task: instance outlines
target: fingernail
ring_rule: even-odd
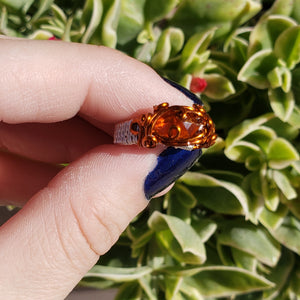
[[[172,86],[180,91],[193,101],[194,103],[199,104],[203,104],[201,100],[194,94],[189,90],[183,87],[175,82],[172,81],[166,78],[162,77],[161,78]]]
[[[168,147],[159,155],[157,159],[157,163],[154,169],[150,172],[146,178],[144,185],[144,190],[146,198],[149,200],[157,194],[163,190],[175,181],[191,168],[201,155],[203,150],[199,149],[196,149],[192,151],[170,147]],[[185,88],[170,80],[163,78],[165,81],[183,93],[195,103],[202,104],[201,100],[195,95]]]

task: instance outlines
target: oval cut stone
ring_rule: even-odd
[[[195,138],[202,132],[203,126],[201,119],[198,114],[189,111],[185,111],[184,107],[180,108],[176,107],[171,107],[159,116],[152,128],[153,135],[157,136],[163,141],[170,141],[170,139],[174,142],[185,143],[190,140]]]

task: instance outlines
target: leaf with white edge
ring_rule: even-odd
[[[280,244],[275,240],[272,237],[264,228],[248,223],[237,220],[225,222],[218,227],[220,232],[217,237],[218,241],[221,245],[225,245],[236,248],[249,254],[253,256],[258,260],[264,263],[269,266],[275,266],[280,256]]]
[[[91,277],[95,277],[113,281],[116,282],[123,282],[136,280],[151,273],[154,270],[150,267],[146,266],[134,268],[126,268],[112,267],[99,265],[95,265],[89,272],[88,271],[84,277],[84,278]]]
[[[152,23],[160,20],[163,18],[170,12],[175,8],[179,1],[180,0],[167,0],[163,1],[157,0],[146,0],[146,2],[144,8],[144,13],[146,21]]]
[[[300,62],[300,25],[296,26],[294,26],[285,30],[278,38],[276,41],[274,48],[274,52],[277,57],[283,60],[286,64],[288,68],[292,69],[294,68],[296,64]]]
[[[295,103],[295,101],[294,96],[292,90],[286,93],[280,88],[276,88],[278,89],[269,89],[268,95],[269,97],[271,106],[276,116],[285,122],[289,119],[294,109]]]
[[[179,298],[175,297],[178,295],[178,291],[182,281],[181,277],[177,276],[167,275],[164,277],[164,281],[166,292],[166,298],[167,300],[172,299],[176,300],[181,298]]]
[[[2,0],[0,1],[1,5],[4,5],[15,10],[23,10],[21,11],[26,12],[30,7],[33,4],[34,0]]]
[[[151,276],[147,275],[146,276],[139,278],[138,281],[140,285],[143,289],[144,293],[146,294],[148,298],[146,299],[153,300],[157,300],[157,295],[155,293],[157,292],[152,288],[151,283]]]
[[[52,33],[46,30],[39,30],[35,31],[28,37],[29,39],[40,40],[47,40],[54,36],[53,35]]]
[[[64,24],[68,23],[67,22],[67,18],[66,15],[63,10],[64,9],[62,9],[58,6],[56,4],[52,4],[51,7],[51,9],[56,19],[57,19]]]
[[[281,87],[283,91],[287,93],[291,90],[292,82],[292,76],[291,71],[287,68],[283,68],[282,77],[282,83]]]
[[[197,199],[189,189],[183,185],[176,183],[176,184],[172,190],[165,196],[165,200],[167,203],[167,214],[170,215],[175,216],[187,222],[190,222],[191,210],[197,203]]]
[[[280,87],[281,87],[282,83],[282,74],[281,69],[280,67],[276,67],[268,73],[267,76],[270,83],[271,88],[274,89]]]
[[[271,120],[264,124],[266,126],[274,131],[275,135],[274,138],[279,137],[285,138],[285,139],[290,141],[296,139],[299,133],[298,129],[294,126],[286,122],[284,122],[278,118],[274,118]]]
[[[265,89],[271,87],[268,77],[268,73],[272,70],[278,66],[278,59],[271,50],[261,50],[250,57],[240,71],[238,75],[238,79],[251,85],[259,89]]]
[[[265,205],[268,209],[272,211],[276,211],[280,202],[280,200],[278,190],[274,181],[274,180],[270,174],[271,172],[268,170],[266,165],[264,165],[264,166],[260,171],[260,178],[262,194],[265,204]]]
[[[270,141],[277,137],[276,132],[271,128],[270,128],[263,125],[258,128],[259,129],[254,130],[243,139],[254,144],[258,146],[265,152],[266,152],[269,146]]]
[[[236,248],[231,247],[231,254],[236,266],[240,268],[241,268],[254,272],[256,271],[257,264],[257,260],[254,256],[247,253]]]
[[[86,26],[86,29],[84,34],[81,39],[82,43],[88,43],[93,35],[100,24],[102,16],[103,10],[102,0],[87,0],[84,7],[81,20],[81,23]]]
[[[51,6],[53,4],[54,0],[42,0],[44,1],[39,1],[38,9],[33,16],[31,20],[32,24],[33,23],[39,19]],[[30,0],[29,2],[31,2]]]
[[[271,141],[268,151],[267,155],[268,163],[269,166],[274,169],[281,169],[285,168],[290,165],[295,161],[299,160],[299,155],[296,149],[286,140],[282,138],[278,138]]]
[[[140,300],[141,298],[141,294],[142,290],[141,287],[137,281],[133,281],[131,282],[127,282],[121,286],[118,290],[118,292],[114,300],[122,300],[126,299],[135,300]]]
[[[181,56],[181,62],[180,60],[181,69],[185,70],[190,66],[193,61],[195,56],[200,55],[206,52],[206,50],[210,43],[215,32],[216,28],[213,28],[203,33],[199,33],[195,34],[188,40],[183,49]]]
[[[248,120],[243,121],[242,123],[234,127],[230,130],[226,139],[226,148],[227,148],[238,141],[244,138],[252,132],[257,130],[260,129],[263,124],[273,119],[274,118],[274,114],[270,113],[258,117],[254,119]],[[274,131],[274,136],[276,136],[276,134]]]
[[[205,300],[201,293],[197,288],[191,286],[183,280],[182,279],[179,291],[182,295],[182,298],[180,298],[177,300]],[[178,299],[176,297],[174,300],[176,300]]]
[[[200,237],[201,239],[204,243],[214,234],[217,229],[217,225],[213,220],[206,218],[208,219],[201,219],[203,218],[195,220],[192,221],[191,225]]]
[[[282,223],[284,220],[284,219],[288,212],[288,208],[284,205],[280,204],[277,209],[276,211],[271,211],[264,207],[260,214],[259,219],[260,223],[264,225],[267,229],[275,229],[279,227]]]
[[[222,189],[225,196],[225,192],[229,193],[234,197],[236,201],[238,201],[242,208],[246,218],[248,218],[249,210],[249,200],[247,196],[243,190],[239,186],[234,183],[222,180],[219,180],[213,177],[204,174],[191,172],[188,172],[182,176],[180,180],[186,184],[191,186],[202,187],[209,187],[207,188],[214,187],[214,191],[218,187]],[[213,199],[213,193],[210,198]],[[219,199],[214,199],[216,201]]]
[[[295,258],[292,252],[284,248],[283,247],[281,256],[279,261],[275,268],[271,270],[270,274],[267,274],[266,277],[267,279],[276,284],[273,288],[264,292],[264,299],[276,299],[275,297],[279,295],[282,289],[286,283],[288,283],[290,275],[294,266],[295,260]]]
[[[206,74],[202,76],[206,81],[207,82],[207,86],[203,93],[208,97],[213,100],[217,101],[218,100],[222,100],[226,98],[235,93],[235,89],[231,81],[229,80],[224,76],[217,74]]]
[[[275,15],[273,14],[266,17],[262,17],[256,25],[252,31],[250,37],[250,41],[248,51],[248,55],[252,55],[260,50],[273,49],[275,41],[282,32],[291,27],[297,24],[293,19],[286,16],[280,15]]]
[[[272,176],[274,180],[274,181],[277,185],[277,186],[281,191],[285,197],[289,200],[295,199],[297,197],[297,193],[291,184],[289,179],[283,172],[275,170],[272,171]]]
[[[104,1],[102,0],[104,4],[105,10],[105,14],[102,21],[102,30],[101,37],[102,45],[112,48],[116,48],[115,47],[117,43],[117,28],[120,15],[121,4],[121,0],[112,0],[114,1],[108,0]]]
[[[155,52],[151,60],[151,65],[155,68],[162,68],[166,65],[170,58],[171,57],[177,54],[181,49],[184,43],[184,34],[182,30],[177,28],[172,28],[172,27],[165,30],[164,30],[159,38]]]
[[[300,129],[300,109],[299,107],[295,107],[288,121],[288,123],[295,127],[296,128]]]
[[[122,0],[121,3],[120,15],[118,24],[117,33],[118,41],[117,39],[118,44],[123,45],[132,40],[135,39],[139,32],[143,29],[144,19],[144,15],[143,11],[144,5],[144,1],[138,0]]]
[[[280,243],[286,247],[299,255],[300,255],[300,224],[299,220],[292,216],[287,216],[281,226],[274,230],[270,230],[270,232],[274,238],[280,242]]]
[[[185,287],[189,289],[194,289],[198,291],[201,296],[208,297],[224,297],[247,293],[254,291],[267,289],[273,287],[273,283],[255,273],[250,272],[244,269],[233,267],[228,267],[216,266],[214,267],[207,267],[199,268],[197,273],[193,276],[189,277],[189,276],[184,277],[183,282],[185,283]]]
[[[180,219],[176,217],[163,214],[157,211],[155,211],[148,220],[148,224],[151,229],[155,231],[159,239],[162,244],[169,252],[173,257],[180,261],[192,264],[199,264],[203,263],[206,259],[206,255],[204,246],[202,241],[199,236],[192,227]]]
[[[237,162],[245,162],[248,157],[252,156],[257,156],[259,157],[262,152],[259,146],[256,145],[252,143],[244,141],[240,141],[233,144],[229,147],[225,149],[225,155],[230,159]]]

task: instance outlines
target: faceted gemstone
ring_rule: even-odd
[[[170,142],[171,139],[173,142],[177,142],[181,143],[186,142],[198,136],[203,128],[203,124],[201,123],[201,119],[196,113],[185,111],[184,107],[179,108],[177,107],[171,107],[163,113],[159,117],[152,128],[153,134],[163,141],[166,142]]]

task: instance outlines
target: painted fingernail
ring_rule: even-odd
[[[157,158],[157,163],[154,169],[150,172],[146,178],[144,185],[145,196],[149,200],[157,194],[163,190],[175,181],[187,171],[189,170],[202,154],[202,149],[197,149],[190,151],[171,147],[167,147]],[[201,100],[195,95],[190,91],[174,82],[167,79],[163,78],[165,81],[183,93],[195,103],[202,104]]]

